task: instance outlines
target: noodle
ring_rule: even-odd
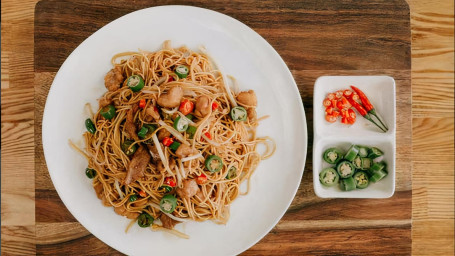
[[[89,106],[88,111],[96,129],[94,133],[84,132],[86,148],[84,152],[70,141],[71,146],[88,158],[88,167],[97,171],[92,183],[97,195],[106,206],[113,206],[116,212],[133,220],[127,227],[126,232],[141,213],[161,220],[162,226],[153,223],[153,230],[161,230],[166,226],[163,216],[168,216],[174,221],[192,220],[197,221],[213,220],[220,224],[227,223],[229,216],[229,206],[240,194],[247,194],[250,188],[250,178],[261,160],[269,158],[275,152],[275,142],[269,137],[256,137],[256,129],[259,121],[266,118],[255,119],[256,96],[254,94],[254,105],[240,101],[237,81],[232,76],[226,76],[233,81],[234,89],[230,89],[225,76],[204,49],[202,53],[194,52],[185,47],[171,48],[170,41],[165,41],[161,50],[154,52],[143,51],[119,53],[112,57],[112,65],[126,78],[136,74],[144,80],[144,87],[134,93],[125,80],[118,88],[112,90],[105,84],[108,90],[100,100],[100,107],[94,114]],[[164,107],[160,101],[169,95],[172,88],[181,88],[182,92],[181,100],[188,100],[195,103],[194,117],[183,114],[179,107]],[[186,147],[192,153],[179,157],[179,150],[172,150],[159,135],[167,132],[169,138],[173,137],[177,147]],[[162,212],[160,202],[167,193],[177,198],[175,209],[170,213]],[[135,126],[136,132],[147,125],[154,125],[156,130],[140,138],[135,134],[131,134],[131,125]],[[234,107],[243,108],[245,117],[248,109],[248,117],[245,121],[236,120],[229,114]],[[115,106],[115,115],[110,119],[104,116],[102,107],[108,104]],[[185,125],[195,127],[192,134],[187,130],[182,132],[174,125],[178,117]],[[189,69],[187,78],[181,78],[174,68],[183,64]],[[205,162],[212,154],[222,159],[222,166],[217,159],[208,164],[214,168],[221,166],[219,170],[209,170]],[[140,153],[146,161],[143,173],[129,175],[134,168],[140,169]],[[205,103],[208,107],[205,114],[197,114],[198,107],[204,105],[198,101],[204,97],[209,99]],[[192,179],[197,182],[197,189],[192,191],[190,196],[186,196]],[[265,144],[265,153],[261,155],[255,151],[258,144]],[[247,179],[247,189],[244,193],[240,191],[240,184]],[[185,234],[173,230],[171,233],[187,238]],[[158,114],[158,119],[150,113],[154,108]],[[136,153],[127,154],[130,149]],[[175,186],[168,182],[173,179]]]

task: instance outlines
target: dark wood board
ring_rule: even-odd
[[[304,106],[308,125],[308,152],[304,175],[295,199],[283,218],[269,234],[247,251],[243,255],[411,255],[411,208],[412,202],[411,179],[411,135],[410,26],[409,7],[405,1],[374,0],[370,1],[228,1],[134,1],[75,1],[44,0],[38,3],[35,10],[35,69],[35,115],[36,217],[37,255],[65,255],[74,254],[95,255],[106,254],[115,255],[120,253],[109,247],[85,230],[65,208],[53,186],[46,168],[41,141],[41,124],[45,100],[52,80],[61,65],[71,52],[85,39],[104,25],[121,16],[135,10],[158,5],[176,4],[191,5],[211,9],[238,19],[259,33],[278,51],[290,69],[297,83]],[[392,198],[378,200],[356,199],[321,199],[314,194],[312,177],[313,87],[315,79],[322,75],[389,75],[395,78],[397,87],[396,192]]]

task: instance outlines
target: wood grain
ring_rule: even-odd
[[[233,16],[255,29],[279,51],[290,68],[296,80],[304,103],[310,135],[312,132],[312,97],[314,80],[321,75],[358,75],[381,74],[394,76],[398,89],[397,104],[398,108],[397,139],[397,192],[392,198],[384,200],[328,200],[317,198],[313,190],[311,171],[311,153],[309,153],[304,176],[296,197],[288,211],[276,228],[246,254],[276,254],[270,245],[285,244],[279,251],[283,252],[322,254],[334,253],[333,249],[322,241],[340,244],[335,253],[344,254],[352,253],[351,247],[356,248],[356,253],[370,254],[375,248],[345,237],[351,237],[353,230],[366,241],[376,243],[382,236],[372,235],[380,233],[394,244],[393,254],[408,255],[411,249],[411,169],[410,160],[411,140],[410,124],[411,110],[410,77],[410,37],[409,12],[407,5],[400,1],[390,2],[377,1],[366,5],[360,3],[356,6],[334,1],[323,3],[313,1],[297,4],[291,1],[283,1],[280,9],[272,8],[276,4],[271,1],[261,2],[261,6],[247,1],[237,1],[238,8],[228,8],[219,4],[195,3]],[[36,166],[36,225],[39,231],[45,225],[49,240],[41,239],[37,248],[38,254],[65,254],[79,249],[87,244],[93,243],[97,245],[86,253],[91,254],[114,253],[112,249],[104,245],[91,235],[80,236],[75,232],[62,233],[60,223],[75,223],[73,216],[67,211],[50,183],[43,160],[40,134],[43,105],[50,84],[55,73],[71,50],[92,33],[114,18],[131,11],[118,1],[110,2],[116,9],[111,11],[102,19],[99,15],[110,7],[82,1],[72,2],[43,1],[37,5],[35,15],[35,80],[36,118],[35,133],[37,161]],[[331,24],[325,31],[315,34],[321,24]],[[377,245],[384,249],[383,253],[391,252],[391,248],[382,246],[389,241],[383,241]],[[136,1],[136,8],[148,6],[150,2]],[[321,50],[322,43],[334,46],[327,50]],[[266,22],[257,22],[265,15],[272,18]],[[315,239],[308,239],[314,232],[319,233]],[[291,244],[296,243],[300,246],[296,252]],[[313,146],[311,134],[309,138],[309,150]],[[359,11],[368,18],[358,19]],[[76,18],[84,13],[84,19]],[[388,26],[376,26],[387,22]],[[368,28],[377,27],[374,32]],[[275,27],[269,24],[281,24]],[[57,242],[54,237],[61,237]]]
[[[454,76],[453,1],[423,0],[410,0],[412,52],[405,50],[404,54],[412,54],[412,113],[405,122],[413,123],[412,150],[407,146],[401,149],[403,163],[401,171],[412,166],[412,255],[453,255],[454,247],[454,196],[453,171],[454,167],[453,148],[453,104]],[[79,238],[85,237],[83,244],[95,243],[95,249],[88,254],[95,255],[97,250],[106,254],[116,254],[97,239],[93,240],[84,228],[75,222],[38,222],[35,227],[34,199],[35,185],[41,188],[39,193],[53,190],[43,159],[39,159],[34,163],[34,149],[37,156],[43,153],[33,141],[42,141],[33,127],[39,126],[39,109],[31,110],[29,106],[33,106],[33,81],[47,90],[54,73],[61,63],[50,65],[53,71],[33,77],[34,25],[35,0],[16,1],[2,0],[1,32],[2,144],[2,246],[2,255],[34,255],[37,248],[41,253],[67,255],[75,252],[68,249],[77,246]],[[340,58],[318,58],[319,52],[301,54],[288,50],[287,46],[295,46],[294,37],[309,43],[311,36],[324,43],[323,36],[300,28],[275,29],[258,17],[265,16],[275,22],[312,22],[306,19],[318,1],[294,2],[288,5],[281,1],[263,1],[257,7],[266,9],[248,16],[248,9],[237,0],[231,5],[225,5],[217,10],[246,22],[262,35],[267,34],[279,42],[281,37],[286,38],[288,42],[273,45],[285,59],[299,85],[312,86],[312,77],[305,78],[299,74],[300,70],[317,70],[338,69],[326,65],[341,65],[351,71],[357,69]],[[318,248],[311,248],[304,242],[308,239],[314,245],[314,238],[323,234],[325,238],[338,237],[337,233],[349,226],[365,228],[365,223],[342,222],[335,220],[295,220],[289,219],[280,222],[268,236],[245,254],[282,254],[281,248],[291,248],[295,254],[308,252],[314,254],[323,254]],[[329,203],[312,195],[311,186],[301,186],[289,213],[311,209],[311,205],[325,206]],[[121,11],[132,7],[113,0],[111,8],[104,7],[105,3],[97,5],[109,15],[107,19],[112,20],[121,15]],[[374,234],[384,234],[392,229],[382,226],[382,219],[370,222],[368,229]],[[407,234],[408,227],[405,219],[386,219],[396,228],[392,231]],[[349,15],[354,10],[348,10],[332,19],[326,18],[327,25],[339,22],[350,23]],[[389,17],[396,1],[376,6],[378,13]],[[64,39],[57,59],[63,61],[72,49]],[[350,240],[322,246],[338,247],[340,243],[355,249],[356,243],[354,234]],[[377,66],[371,62],[357,63],[364,71],[374,72]],[[44,94],[35,90],[35,104],[42,107],[46,99]],[[324,4],[318,11],[330,17],[330,4]],[[400,185],[404,192],[410,189],[411,181],[400,180]],[[373,43],[388,45],[388,38],[371,38]],[[101,25],[87,23],[82,26],[93,32]],[[309,104],[313,99],[301,89],[302,100]],[[396,248],[397,254],[409,254],[409,247]],[[70,39],[81,42],[91,31]],[[61,10],[70,15],[78,12],[81,5],[77,5],[75,10]],[[175,3],[189,4],[185,1],[160,1],[160,4]],[[385,247],[390,246],[382,241],[386,237],[378,236],[377,242]],[[191,1],[195,6],[205,6],[207,1]],[[303,181],[311,181],[311,172],[305,172]],[[273,17],[281,12],[290,14],[288,18]],[[300,237],[297,243],[289,242],[293,234]],[[358,60],[364,53],[360,52],[355,56],[343,56]],[[89,16],[106,14],[88,10]],[[400,133],[397,137],[411,138],[411,134]],[[393,62],[390,70],[403,64]],[[360,8],[368,8],[369,4],[366,0]],[[381,51],[375,51],[371,56],[381,56]],[[315,236],[303,238],[301,232]],[[315,21],[307,27],[318,27]],[[148,6],[158,3],[150,0]],[[391,52],[382,51],[384,57]],[[363,254],[354,250],[350,254]],[[379,249],[370,254],[380,254]],[[436,154],[434,145],[439,143]],[[361,31],[362,27],[355,27],[356,31]],[[410,97],[402,102],[411,102]],[[17,138],[22,143],[13,143]],[[344,0],[338,6],[348,3]],[[308,114],[310,106],[305,105]]]

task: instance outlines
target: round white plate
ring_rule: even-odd
[[[94,235],[115,249],[130,255],[178,255],[232,255],[240,253],[256,243],[272,229],[287,210],[300,184],[306,158],[307,140],[306,121],[302,102],[295,82],[289,70],[278,54],[262,37],[242,23],[223,14],[200,8],[184,6],[160,6],[137,11],[124,16],[108,24],[92,35],[73,51],[61,67],[54,80],[47,99],[43,119],[43,143],[45,158],[54,185],[61,199],[76,219]],[[130,221],[114,213],[113,208],[102,206],[84,172],[88,162],[67,144],[69,139],[82,146],[82,134],[85,130],[84,121],[87,117],[83,110],[86,102],[98,107],[96,100],[106,91],[104,84],[104,76],[111,68],[110,60],[115,53],[142,50],[157,51],[165,40],[171,40],[174,47],[185,45],[196,51],[203,44],[215,60],[222,66],[225,73],[236,77],[242,90],[254,89],[258,98],[258,116],[271,115],[258,127],[258,136],[269,135],[277,141],[277,149],[273,157],[260,163],[252,178],[250,194],[238,197],[231,207],[231,216],[227,225],[218,225],[210,221],[202,222],[189,222],[177,225],[177,229],[189,235],[190,239],[182,239],[169,234],[140,228],[136,224],[126,235],[124,229]]]

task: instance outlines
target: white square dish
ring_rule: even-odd
[[[388,76],[322,76],[317,79],[314,86],[313,118],[314,122],[313,161],[313,178],[314,188],[316,195],[322,198],[387,198],[393,196],[395,189],[395,164],[396,144],[395,140],[396,132],[396,106],[395,83],[394,79]],[[333,147],[339,148],[341,151],[346,152],[352,144],[374,147],[381,149],[384,153],[383,159],[387,164],[388,175],[383,179],[375,183],[371,183],[366,189],[358,189],[350,191],[342,191],[338,185],[331,187],[327,187],[321,184],[319,180],[319,174],[324,168],[332,166],[323,160],[323,154],[326,149]],[[339,119],[334,123],[330,123],[325,120],[325,108],[322,103],[328,93],[350,88],[350,85],[354,85],[364,92],[388,127],[388,131],[384,133],[381,130],[364,118],[356,111],[357,116],[356,121],[353,125],[342,124]]]
[[[334,123],[330,123],[325,120],[325,109],[323,105],[323,101],[326,97],[328,93],[334,92],[338,90],[350,89],[350,85],[354,85],[364,92],[375,108],[377,112],[388,126],[389,130],[386,134],[390,135],[395,132],[396,101],[395,98],[395,82],[393,78],[388,76],[322,76],[317,79],[314,86],[314,103],[313,101],[314,114],[313,118],[315,130],[322,137],[345,135],[367,136],[380,134],[384,134],[380,129],[357,113],[356,123],[352,125],[345,125],[338,121]]]

